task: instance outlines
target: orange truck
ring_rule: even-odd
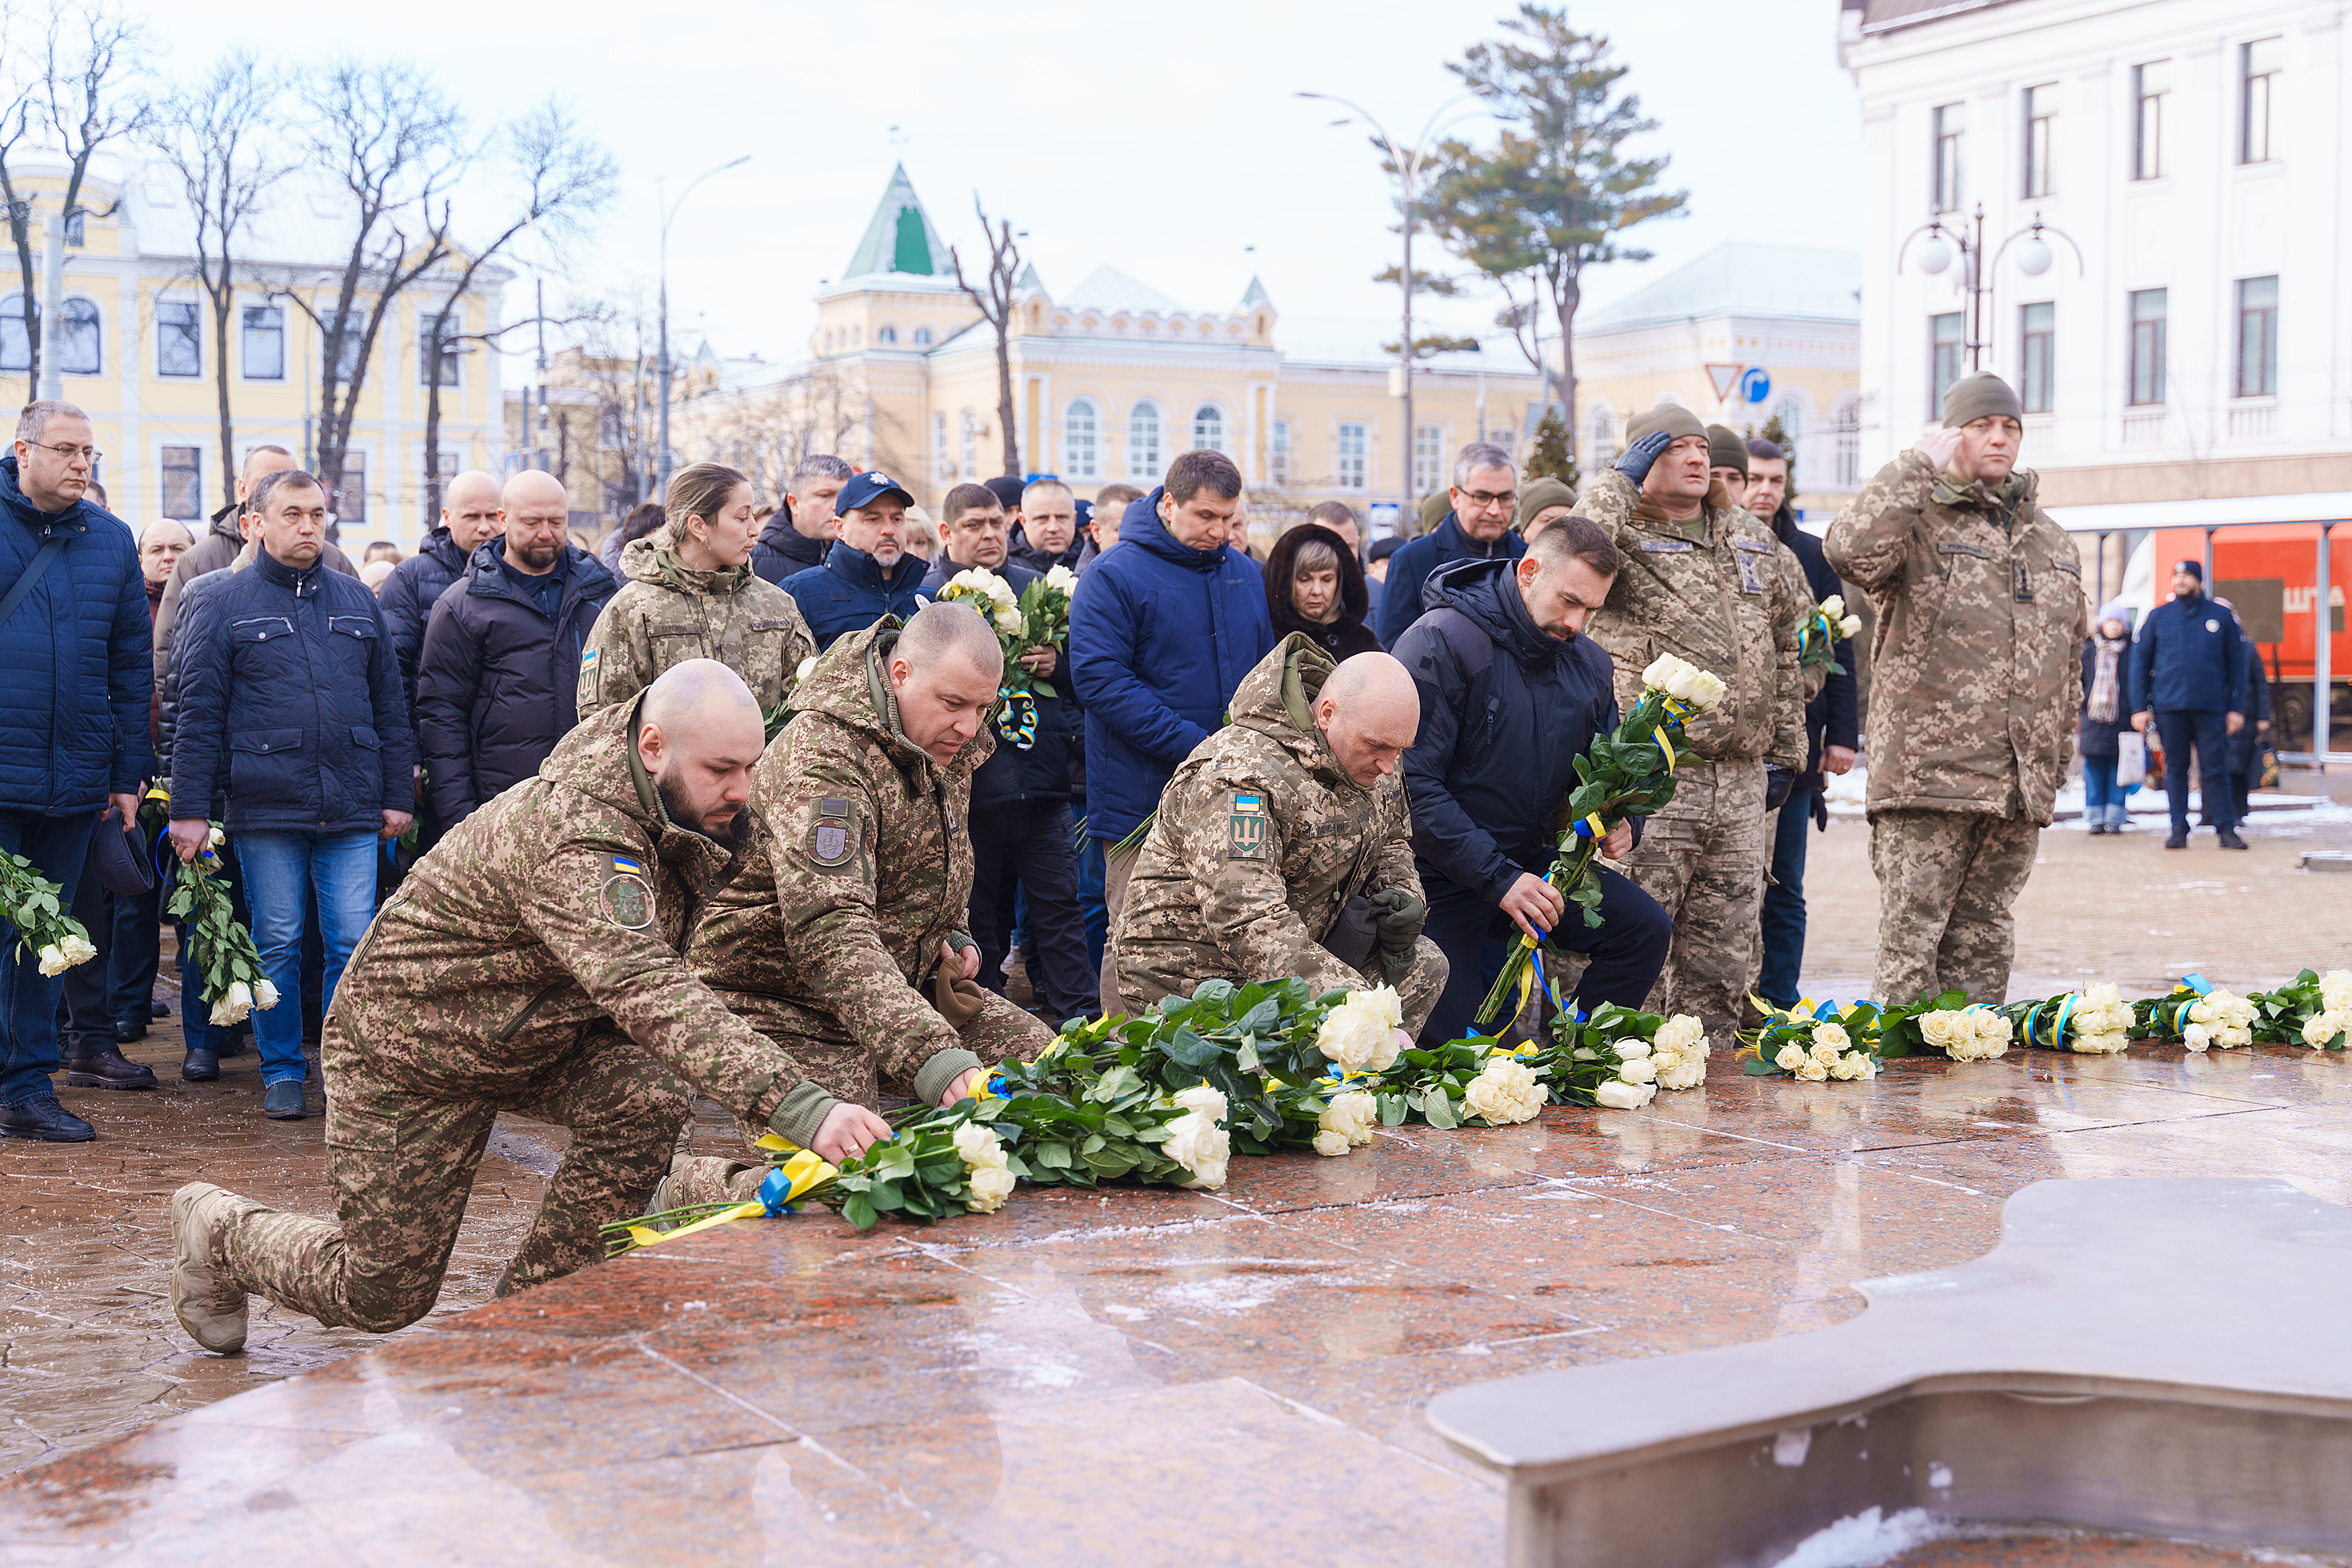
[[[2284,751],[2309,752],[2315,692],[2318,527],[2311,522],[2223,527],[2212,532],[2210,593],[2231,601],[2263,661],[2272,687],[2274,744]],[[2352,579],[2352,524],[2336,526],[2331,535],[2328,583],[2331,749],[2341,750],[2352,734],[2352,644],[2345,640],[2346,587]],[[2207,531],[2200,528],[2157,529],[2152,557],[2158,572],[2155,590],[2159,598],[2168,591],[2167,569],[2171,562],[2204,557]]]

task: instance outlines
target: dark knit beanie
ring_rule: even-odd
[[[1693,436],[1706,436],[1705,426],[1687,409],[1675,405],[1662,404],[1635,416],[1629,422],[1626,433],[1627,446],[1635,444],[1652,433],[1663,430],[1668,434],[1670,440]]]
[[[1709,425],[1705,431],[1710,445],[1710,468],[1732,468],[1745,477],[1748,474],[1748,452],[1742,437],[1727,427],[1718,425]]]
[[[1944,427],[1958,428],[1985,416],[2002,416],[2021,421],[2021,404],[2011,387],[1995,374],[1984,371],[1956,381],[1945,395]]]
[[[1574,495],[1565,482],[1554,477],[1547,476],[1534,479],[1521,490],[1517,507],[1515,523],[1523,533],[1532,519],[1548,508],[1574,506]]]

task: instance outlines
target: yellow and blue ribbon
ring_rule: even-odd
[[[642,1226],[629,1226],[629,1235],[639,1248],[686,1237],[739,1219],[756,1217],[776,1217],[799,1212],[793,1201],[836,1177],[838,1169],[814,1152],[772,1133],[758,1141],[757,1146],[773,1152],[789,1152],[789,1157],[766,1174],[754,1200],[737,1205],[677,1229],[665,1232]]]

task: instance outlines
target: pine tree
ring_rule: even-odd
[[[1569,449],[1567,427],[1557,408],[1548,408],[1538,424],[1532,446],[1526,461],[1523,481],[1549,476],[1564,481],[1573,494],[1581,487],[1579,467]]]

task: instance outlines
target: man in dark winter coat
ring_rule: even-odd
[[[1859,749],[1854,649],[1843,642],[1832,646],[1837,663],[1804,710],[1809,760],[1778,814],[1769,877],[1762,900],[1762,951],[1758,994],[1779,1005],[1790,1005],[1800,999],[1801,963],[1808,921],[1803,883],[1809,841],[1807,828],[1816,823],[1826,831],[1825,776],[1850,772]],[[1758,437],[1746,441],[1747,478],[1745,510],[1766,521],[1800,563],[1816,605],[1844,592],[1840,579],[1829,566],[1820,540],[1802,530],[1787,500],[1790,461],[1780,447]]]
[[[471,469],[453,477],[446,485],[439,523],[426,534],[416,553],[399,563],[378,591],[378,599],[413,712],[415,705],[417,665],[428,619],[436,602],[452,583],[464,576],[475,551],[499,533],[504,522],[499,483],[491,474]]]
[[[1077,501],[1069,488],[1058,479],[1043,479],[1032,481],[1023,490],[1020,505],[1021,521],[1016,530],[1010,523],[1009,560],[1040,574],[1057,564],[1076,570],[1085,546],[1079,531]]]
[[[2243,728],[2249,647],[2233,614],[2205,596],[2202,563],[2189,558],[2175,563],[2171,600],[2156,607],[2138,627],[2130,658],[2132,724],[2144,734],[2153,723],[2162,741],[2171,829],[2167,848],[2186,848],[2189,831],[2189,766],[2192,745],[2197,755],[2205,816],[2216,826],[2220,846],[2230,850],[2248,847],[2237,832],[2230,740]]]
[[[1108,847],[1126,839],[1153,812],[1176,767],[1224,720],[1226,706],[1241,681],[1275,645],[1260,567],[1226,542],[1244,485],[1239,470],[1223,453],[1204,450],[1183,453],[1171,465],[1165,484],[1129,506],[1119,525],[1118,548],[1101,556],[1080,581],[1072,607],[1070,652],[1074,684],[1085,711],[1089,836]],[[1106,898],[1108,921],[1115,928],[1135,858],[1132,850],[1107,860]]]
[[[1422,585],[1440,567],[1465,560],[1519,560],[1526,543],[1512,528],[1517,500],[1517,472],[1511,457],[1500,447],[1481,441],[1464,446],[1457,457],[1449,495],[1451,509],[1433,531],[1400,547],[1391,557],[1381,590],[1378,631],[1382,644],[1391,649],[1423,612]]]
[[[0,849],[25,857],[71,903],[101,811],[110,805],[129,822],[152,763],[146,732],[152,687],[145,592],[136,548],[129,528],[88,498],[96,454],[88,416],[70,404],[43,399],[25,407],[11,456],[0,459]],[[88,1142],[94,1131],[58,1104],[50,1079],[59,1064],[56,1021],[60,981],[41,973],[36,954],[21,950],[16,929],[0,919],[0,964],[10,965],[0,995],[0,1135],[58,1142]]]
[[[419,742],[435,809],[446,831],[510,785],[537,774],[540,765],[577,721],[575,700],[583,644],[599,613],[618,589],[618,580],[592,555],[566,541],[567,497],[560,480],[533,469],[509,481],[502,499],[503,533],[478,545],[460,584],[434,605],[419,660],[416,707]]]
[[[822,565],[797,573],[781,584],[797,604],[821,654],[842,636],[867,628],[887,614],[906,620],[930,597],[919,588],[929,566],[905,548],[908,508],[914,504],[911,494],[886,473],[875,470],[856,476],[841,489],[835,502],[840,529]]]
[[[839,492],[856,474],[848,461],[831,454],[814,454],[801,458],[794,468],[789,491],[756,542],[750,564],[755,575],[778,585],[795,574],[821,566],[840,527],[835,508]]]
[[[324,959],[322,1008],[331,1008],[335,984],[375,909],[377,840],[404,833],[412,819],[414,742],[396,665],[373,594],[322,563],[327,497],[316,479],[297,468],[265,475],[249,496],[259,547],[251,564],[204,596],[182,633],[170,838],[184,860],[206,847],[209,803],[226,796],[225,824],[236,837],[262,972],[281,1000],[257,999],[253,1028],[261,1056],[265,1115],[287,1121],[306,1115],[299,965],[307,910],[315,893]]]
[[[1429,909],[1423,933],[1447,956],[1447,983],[1420,1037],[1428,1045],[1457,1038],[1471,1022],[1486,984],[1480,958],[1487,940],[1549,933],[1554,944],[1591,956],[1573,995],[1585,1011],[1607,1001],[1639,1008],[1664,965],[1674,929],[1657,901],[1616,870],[1595,867],[1603,888],[1601,927],[1590,928],[1545,879],[1555,854],[1559,802],[1577,783],[1573,763],[1595,734],[1613,730],[1620,719],[1609,657],[1580,632],[1606,599],[1621,563],[1615,548],[1593,522],[1572,516],[1547,528],[1519,561],[1455,563],[1430,579],[1432,607],[1399,640],[1394,651],[1420,688],[1421,728],[1402,765],[1412,806],[1414,858]],[[1602,856],[1619,860],[1639,838],[1634,821],[1610,823]]]
[[[236,500],[212,514],[208,531],[176,563],[155,611],[152,628],[152,677],[158,684],[163,679],[177,623],[179,599],[187,583],[196,577],[229,567],[243,548],[249,519],[248,501],[252,488],[269,473],[295,468],[297,461],[285,447],[267,444],[249,448],[236,483]],[[330,569],[356,578],[357,569],[331,541],[321,540],[321,563]]]

